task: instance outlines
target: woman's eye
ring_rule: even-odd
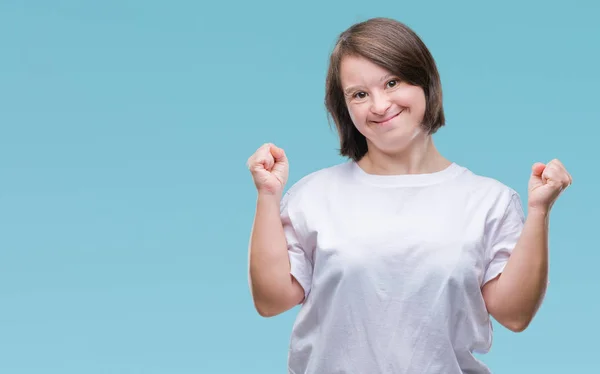
[[[396,86],[398,82],[396,81],[398,80],[392,80],[388,82],[388,87],[392,88]]]
[[[357,92],[354,96],[355,98],[360,99],[364,99],[366,97],[366,93],[364,92]]]

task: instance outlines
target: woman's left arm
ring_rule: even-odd
[[[572,183],[572,178],[560,161],[554,160],[546,165],[539,163],[533,165],[528,188],[528,215],[519,239],[503,271],[499,276],[485,284],[482,290],[485,303],[489,313],[501,324],[512,331],[519,332],[527,328],[540,306],[545,294],[548,277],[548,240],[550,209],[562,191]]]

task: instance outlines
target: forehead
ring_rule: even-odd
[[[378,84],[382,78],[391,74],[391,72],[386,69],[379,66],[367,59],[359,56],[346,56],[342,58],[340,65],[340,80],[344,88],[349,85],[362,84],[360,85],[369,84]]]

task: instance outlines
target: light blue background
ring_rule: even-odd
[[[556,202],[551,223],[551,283],[546,301],[529,330],[517,335],[496,325],[495,345],[483,359],[495,373],[587,373],[597,370],[600,305],[598,286],[598,157],[595,148],[599,131],[600,7],[591,1],[536,2],[504,1],[485,5],[479,2],[357,1],[248,2],[236,1],[19,1],[3,0],[0,11],[0,373],[285,373],[289,336],[297,309],[271,319],[260,318],[253,308],[247,284],[247,247],[256,194],[244,162],[264,142],[271,141],[286,149],[291,163],[290,185],[309,172],[343,161],[337,154],[337,137],[328,125],[323,104],[324,79],[328,55],[338,34],[353,23],[379,15],[403,20],[420,34],[436,58],[443,81],[447,126],[436,135],[436,145],[450,159],[516,188],[525,202],[529,168],[536,161],[562,160],[574,176],[574,185]]]

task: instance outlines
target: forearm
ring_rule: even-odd
[[[253,298],[256,306],[259,311],[268,309],[279,308],[276,304],[285,304],[292,284],[290,273],[290,265],[287,250],[287,244],[280,216],[280,196],[259,193],[257,201],[256,212],[250,240],[249,253],[249,260],[250,284]]]
[[[506,324],[512,324],[515,330],[522,330],[530,323],[542,302],[546,291],[548,276],[548,245],[549,213],[530,210],[520,237],[506,266],[496,284],[495,301],[496,319],[504,320]]]

